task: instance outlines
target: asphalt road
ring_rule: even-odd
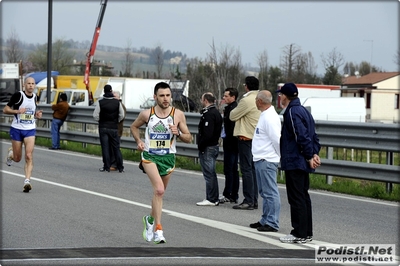
[[[205,198],[205,183],[201,173],[177,169],[173,174],[164,199],[163,226],[167,244],[157,245],[144,241],[142,237],[142,217],[149,213],[152,191],[148,177],[138,169],[138,163],[125,161],[125,173],[104,173],[97,170],[102,166],[101,157],[65,151],[55,151],[42,147],[35,147],[31,192],[23,194],[24,162],[14,163],[10,168],[3,162],[10,142],[1,141],[1,157],[2,229],[0,259],[0,265],[273,265],[310,265],[315,263],[315,251],[317,246],[335,246],[353,244],[367,245],[372,244],[399,244],[399,204],[371,199],[317,191],[311,191],[313,206],[314,240],[306,244],[283,244],[278,239],[291,231],[289,207],[284,186],[279,186],[281,200],[280,231],[275,233],[265,233],[249,228],[249,224],[259,220],[262,210],[233,210],[231,202],[215,207],[199,207],[194,204]],[[219,182],[221,193],[224,186],[224,179],[221,175]],[[397,261],[400,253],[398,247],[395,252]]]

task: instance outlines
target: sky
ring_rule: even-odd
[[[321,55],[327,56],[334,49],[343,55],[344,61],[359,64],[364,60],[385,71],[399,71],[394,61],[399,47],[399,22],[400,0],[380,1],[130,1],[108,0],[99,38],[98,45],[108,45],[126,48],[129,40],[135,48],[145,47],[154,48],[159,44],[164,50],[179,51],[191,58],[205,59],[210,52],[213,41],[217,50],[228,47],[241,51],[243,65],[258,66],[257,59],[262,52],[267,51],[269,66],[279,66],[285,45],[296,44],[305,53],[311,52],[318,67],[317,72],[322,75],[324,71]],[[49,1],[0,0],[1,36],[6,40],[14,29],[21,41],[29,43],[47,44]],[[61,39],[91,42],[101,7],[101,0],[80,1],[52,0],[52,40]]]

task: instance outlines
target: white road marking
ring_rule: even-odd
[[[165,209],[163,209],[163,213],[168,214],[175,217],[197,223],[217,229],[225,231],[263,242],[271,244],[282,248],[297,249],[301,249],[314,248],[315,245],[311,244],[305,244],[299,245],[293,244],[281,243],[277,238],[285,234],[273,233],[268,233],[268,235],[264,233],[256,233],[256,230],[246,227],[218,221],[181,213]],[[34,177],[31,177],[31,180],[44,183],[51,185],[68,189],[80,192],[105,198],[129,204],[149,209],[152,207],[150,205],[128,200],[121,198],[76,187],[62,184],[38,178]],[[0,171],[8,175],[20,177],[25,178],[24,175],[14,173],[9,171],[2,170]],[[3,177],[6,175],[2,175]]]

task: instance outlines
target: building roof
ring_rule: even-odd
[[[357,77],[358,76],[352,76],[346,77],[342,79],[342,85],[371,85],[391,78],[400,75],[400,72],[374,72],[366,75]]]

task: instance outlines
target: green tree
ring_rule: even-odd
[[[342,79],[342,77],[339,72],[339,68],[344,64],[344,59],[343,55],[334,48],[326,57],[323,53],[321,56],[323,64],[325,69],[325,73],[323,79],[323,83],[327,85],[338,85],[342,83],[341,77]]]
[[[269,69],[269,77],[268,90],[270,90],[272,92],[276,91],[279,83],[284,83],[285,81],[281,69],[277,66],[271,66]]]
[[[62,74],[67,75],[73,73],[71,68],[75,54],[69,47],[68,43],[61,39],[57,39],[52,45],[52,70],[58,71]],[[28,55],[28,61],[32,62],[33,71],[47,71],[47,43],[42,45],[37,45],[36,50],[32,52]]]
[[[352,62],[347,62],[344,67],[343,70],[344,74],[346,74],[350,76],[354,76],[355,75],[355,71],[358,71],[358,66]]]
[[[177,65],[176,68],[174,78],[177,80],[181,80],[182,78],[181,73],[179,69],[179,65]]]
[[[333,66],[329,66],[326,70],[325,74],[322,81],[323,81],[323,84],[328,85],[337,85],[342,83],[341,76],[338,72],[338,68],[337,68]]]

